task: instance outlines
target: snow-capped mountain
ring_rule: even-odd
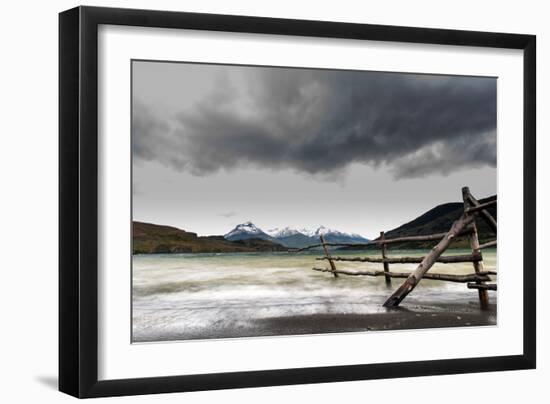
[[[298,234],[301,234],[302,232],[296,229],[295,229],[288,226],[287,227],[281,228],[277,228],[271,229],[266,231],[267,234],[275,238],[279,238],[291,236]]]
[[[319,238],[322,234],[327,242],[358,244],[367,242],[368,240],[360,235],[353,233],[347,233],[337,230],[328,228],[324,226],[320,226],[314,229],[297,229],[290,227],[276,228],[264,231],[249,221],[238,225],[231,231],[224,236],[227,240],[238,240],[254,238],[266,239],[283,245],[287,247],[297,248],[319,243]]]
[[[360,235],[356,233],[348,233],[333,229],[324,226],[320,226],[316,229],[308,232],[307,235],[314,237],[318,237],[321,235],[325,236],[342,237],[356,238],[366,240],[365,238]]]
[[[313,230],[309,230],[307,234],[311,237],[319,237],[320,235],[335,234],[345,234],[343,233],[326,227],[322,225],[317,228]]]
[[[272,240],[273,238],[257,227],[252,223],[252,222],[248,221],[241,224],[239,224],[231,231],[224,235],[224,238],[231,241],[238,240],[248,239],[253,238]]]

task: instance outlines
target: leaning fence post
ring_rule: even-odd
[[[422,261],[417,267],[408,277],[402,285],[388,298],[384,304],[385,307],[397,307],[403,299],[415,288],[422,278],[424,274],[428,271],[456,237],[470,224],[473,219],[471,215],[462,214],[460,218],[454,222],[450,230],[436,246],[432,250],[429,254],[424,257]]]
[[[471,225],[473,230],[469,236],[470,246],[472,250],[472,254],[480,254],[481,252],[478,236],[477,227],[474,220]],[[481,309],[487,309],[489,304],[489,300],[488,293],[487,289],[478,288],[478,292],[479,300]],[[468,187],[463,187],[462,190],[464,205],[464,212],[466,213],[471,204],[470,203],[471,197],[470,192]],[[484,271],[483,261],[474,261],[473,266],[476,273],[477,274]],[[485,284],[485,282],[480,281],[476,281],[476,284]]]
[[[383,268],[385,273],[389,273],[390,272],[389,268],[389,264],[386,260],[387,258],[387,246],[385,242],[385,235],[384,231],[380,231],[380,244],[381,252],[383,260]],[[387,286],[391,286],[391,276],[387,274],[385,276],[385,282]]]
[[[332,274],[333,272],[334,277],[338,277],[338,275],[336,272],[336,266],[330,254],[323,235],[321,233],[320,238],[320,240],[322,244],[325,254],[325,256],[329,262],[331,268]]]
[[[482,219],[484,219],[486,223],[493,232],[495,234],[497,234],[497,223],[493,216],[485,209],[480,209],[479,213]],[[463,187],[467,189],[466,190],[467,195],[466,195],[468,203],[469,203],[470,207],[480,207],[480,202],[475,198],[473,196],[470,192],[468,187]],[[463,196],[465,191],[463,190]]]

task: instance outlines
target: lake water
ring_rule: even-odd
[[[167,254],[133,255],[133,338],[135,342],[164,340],[235,337],[267,334],[255,326],[263,320],[284,317],[315,315],[369,315],[388,312],[381,304],[404,280],[394,278],[392,288],[386,288],[384,277],[356,276],[341,276],[336,279],[329,273],[313,271],[312,267],[328,267],[328,262],[314,260],[322,254],[315,251],[302,253]],[[402,308],[433,313],[449,311],[449,306],[459,313],[478,311],[478,293],[462,284],[424,279],[401,304]],[[455,264],[436,264],[429,272],[460,274],[473,273],[472,263]],[[363,270],[383,270],[381,263],[362,263],[336,262],[338,269]],[[496,250],[485,250],[483,254],[485,270],[496,271]],[[332,255],[345,256],[380,256],[380,251],[341,251]],[[418,250],[389,251],[391,256],[423,256],[427,252]],[[414,270],[417,264],[391,264],[390,271],[401,272]],[[469,254],[470,250],[448,250],[446,254]],[[496,292],[488,292],[492,303],[496,303]],[[275,331],[268,334],[279,334]]]

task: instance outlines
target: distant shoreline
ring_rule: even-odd
[[[223,251],[201,252],[144,252],[132,253],[132,256],[143,256],[166,255],[200,255],[223,254],[241,254],[245,255],[254,254],[263,254],[286,255],[297,254],[322,255],[322,249],[316,250],[313,249],[308,251],[304,251],[297,253],[285,251]],[[348,252],[353,253],[369,252],[370,253],[377,251],[377,249],[367,248],[362,249],[333,249],[332,252],[344,253]],[[405,251],[429,251],[431,248],[421,247],[408,247],[404,248],[394,248],[389,250],[394,252]],[[449,251],[470,251],[469,247],[451,247],[446,250]],[[490,247],[483,250],[485,251],[496,251],[498,247]]]

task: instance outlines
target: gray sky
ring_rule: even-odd
[[[277,68],[133,61],[132,137],[134,198],[134,220],[171,225],[203,235],[226,233],[239,223],[249,220],[265,230],[274,227],[316,227],[320,224],[373,238],[382,230],[389,230],[414,218],[437,204],[460,200],[462,185],[469,185],[475,196],[483,197],[496,193],[496,78],[423,75],[394,73]]]

